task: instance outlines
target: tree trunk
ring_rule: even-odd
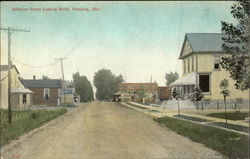
[[[225,113],[226,125],[227,123],[227,114],[226,110],[227,112],[226,103],[226,96],[224,96],[224,100],[225,108]]]
[[[178,111],[179,116],[180,115],[180,111],[179,104],[179,100],[177,99]]]

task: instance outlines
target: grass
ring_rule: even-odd
[[[6,110],[0,110],[0,115],[1,119],[0,124],[0,144],[1,146],[7,143],[11,140],[15,139],[19,136],[33,129],[38,127],[47,122],[67,112],[67,109],[63,108],[49,111],[45,110],[37,110],[31,111],[33,110],[28,110],[18,111],[12,110],[12,123],[8,124],[8,111]]]
[[[153,119],[157,122],[163,125],[179,134],[183,136],[185,136],[196,142],[198,142],[202,143],[208,147],[219,152],[225,156],[231,159],[240,158],[249,158],[249,138],[248,136],[216,128],[204,125],[197,124],[182,120],[168,117],[161,117],[163,118],[159,118]]]
[[[247,117],[249,117],[249,114],[246,112],[227,112],[227,119],[230,120],[243,120]],[[205,115],[208,116],[218,118],[225,119],[225,113],[221,113],[223,112],[219,113],[213,113]]]

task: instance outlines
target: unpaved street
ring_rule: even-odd
[[[138,159],[189,158],[223,158],[220,154],[212,150],[207,148],[201,144],[193,142],[187,138],[181,136],[160,126],[150,118],[141,113],[118,104],[112,103],[102,103],[92,102],[94,103],[80,105],[77,109],[72,112],[67,114],[59,120],[52,121],[52,123],[38,131],[36,131],[33,135],[9,149],[5,149],[2,155],[6,159],[20,158],[21,159]]]

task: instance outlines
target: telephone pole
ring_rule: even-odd
[[[12,65],[11,56],[11,36],[12,32],[30,32],[30,30],[18,29],[16,29],[8,27],[9,28],[0,28],[0,30],[2,30],[7,31],[8,37],[8,120],[10,124],[12,122],[12,118],[11,105],[12,104],[11,101],[11,69]]]
[[[61,65],[62,77],[64,83],[64,73],[63,64],[63,60],[68,59],[69,58],[57,58],[54,60],[60,60]],[[65,87],[63,83],[63,87],[62,91],[64,98],[64,105],[66,101],[65,95],[65,91],[64,93],[65,90]]]

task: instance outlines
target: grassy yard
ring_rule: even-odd
[[[198,124],[186,121],[168,117],[161,117],[163,118],[158,118],[154,119],[154,120],[162,125],[163,125],[179,134],[183,136],[185,136],[196,142],[198,142],[202,143],[208,147],[217,151],[224,155],[224,156],[232,159],[239,158],[249,158],[249,138],[248,136],[216,128]]]
[[[47,122],[67,112],[67,108],[63,108],[61,109],[48,111],[46,110],[25,110],[21,111],[13,110],[12,113],[12,122],[10,125],[8,122],[8,111],[6,110],[0,110],[0,145],[4,145],[5,144],[9,141],[14,139],[26,132],[38,127]]]
[[[227,119],[230,120],[243,120],[250,115],[246,112],[227,112]],[[221,113],[215,113],[207,114],[206,116],[214,117],[218,118],[225,119],[225,113],[219,112]]]

